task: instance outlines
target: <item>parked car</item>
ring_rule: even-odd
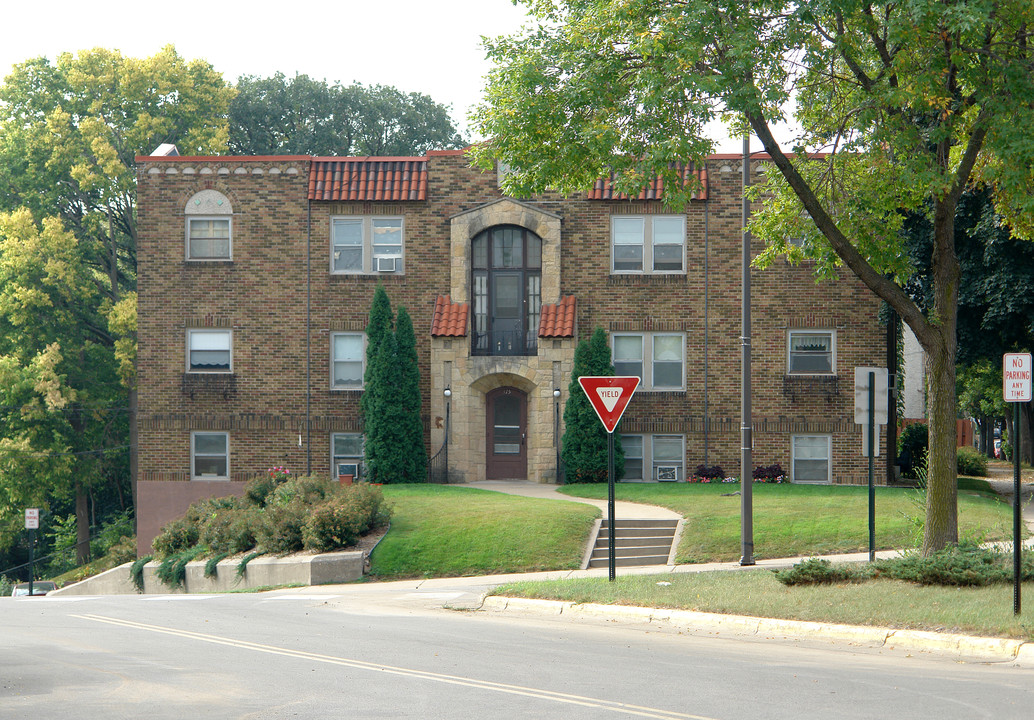
[[[56,583],[52,581],[34,581],[32,584],[32,596],[45,596],[49,592],[57,589]],[[30,583],[21,583],[14,586],[11,593],[13,597],[26,596],[30,595]]]

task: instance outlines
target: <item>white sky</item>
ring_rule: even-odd
[[[7,31],[0,47],[0,72],[5,76],[13,64],[42,55],[54,59],[58,54],[96,47],[116,48],[129,57],[148,57],[167,44],[174,44],[181,57],[206,59],[232,83],[242,74],[264,77],[279,71],[290,77],[297,73],[334,82],[392,85],[405,92],[421,92],[452,108],[452,116],[470,141],[466,114],[478,102],[489,65],[480,46],[481,37],[515,33],[526,21],[525,10],[508,0],[407,0],[297,4],[234,0],[170,3],[118,0],[85,3],[80,0],[51,0],[45,3],[12,3],[3,11]],[[721,152],[740,152],[741,140],[722,140],[723,130],[715,129]],[[753,149],[761,148],[755,139]]]

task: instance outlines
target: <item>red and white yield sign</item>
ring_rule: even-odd
[[[613,433],[615,428],[640,382],[640,378],[635,376],[581,376],[578,380],[592,406],[608,433]]]
[[[1026,402],[1032,399],[1032,353],[1006,353],[1003,357],[1003,393],[1005,402]]]

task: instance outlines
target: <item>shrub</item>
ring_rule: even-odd
[[[253,552],[246,554],[239,562],[236,569],[236,578],[240,579],[245,575],[247,566],[250,561],[265,554],[260,551],[253,551]]]
[[[155,570],[156,577],[163,583],[171,588],[180,587],[184,585],[186,565],[203,552],[203,548],[194,547],[166,557]]]
[[[971,476],[986,477],[987,473],[987,458],[973,447],[959,447],[957,450],[957,474]]]
[[[121,537],[119,541],[108,548],[107,553],[116,566],[133,561],[137,558],[136,539],[133,535]]]
[[[845,565],[833,565],[827,560],[816,558],[810,558],[794,565],[790,568],[773,571],[777,580],[787,586],[817,584],[824,584],[848,582],[862,582],[871,577],[871,571],[865,567],[857,567]]]
[[[269,497],[280,483],[273,477],[267,474],[255,478],[251,480],[246,484],[244,494],[245,499],[250,503],[260,508],[265,506]]]
[[[996,583],[1012,582],[1013,574],[1010,555],[983,548],[971,543],[954,544],[927,557],[913,555],[876,562],[877,575],[927,585],[965,586],[983,586]],[[1024,580],[1034,579],[1034,563],[1025,560],[1022,574]]]
[[[694,475],[697,477],[707,479],[724,479],[725,473],[722,467],[718,465],[714,465],[709,467],[701,464],[696,467]]]
[[[111,548],[120,543],[123,539],[134,535],[134,525],[131,513],[127,510],[113,515],[101,525],[101,529],[91,543],[91,552],[94,557],[101,557],[109,554]],[[130,559],[135,559],[135,549]]]
[[[153,542],[153,547],[157,556],[161,558],[166,558],[193,547],[197,544],[199,537],[199,531],[195,517],[191,517],[189,510],[187,516],[167,523]]]
[[[153,559],[153,556],[149,555],[139,558],[130,566],[130,578],[139,593],[144,591],[144,581],[143,574],[144,566]]]
[[[254,528],[257,548],[263,552],[282,555],[298,551],[303,549],[302,532],[309,510],[301,501],[282,504],[270,504],[264,510]]]
[[[232,554],[243,552],[255,546],[256,541],[254,529],[257,523],[257,512],[252,508],[221,508],[213,510],[204,520],[199,530],[198,542],[213,552]]]
[[[317,552],[326,552],[354,545],[362,534],[372,528],[386,524],[390,516],[390,509],[385,506],[380,488],[361,483],[351,487],[312,510],[303,528],[304,548]]]
[[[207,578],[215,578],[217,574],[217,569],[218,563],[230,555],[230,553],[223,552],[210,557],[206,562],[204,570],[204,576]]]
[[[781,482],[785,475],[785,473],[779,462],[769,466],[759,466],[754,469],[752,474],[754,481],[771,482]]]
[[[928,452],[929,442],[927,425],[920,423],[916,423],[907,426],[903,429],[899,438],[898,447],[899,456],[898,461],[902,468],[902,473],[904,477],[915,479],[917,475],[917,469],[925,465],[925,459]]]
[[[267,506],[285,506],[296,501],[308,505],[315,505],[325,500],[327,496],[336,492],[339,486],[328,478],[314,475],[293,478],[277,486],[272,495],[267,500]]]

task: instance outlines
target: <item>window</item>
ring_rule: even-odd
[[[192,479],[215,480],[225,480],[229,478],[228,466],[229,462],[229,444],[228,433],[220,432],[192,432],[191,437],[191,455]]]
[[[830,435],[800,435],[792,437],[792,481],[803,483],[831,483],[830,466]]]
[[[188,237],[187,246],[188,260],[226,260],[231,259],[231,248],[230,235],[231,221],[230,218],[187,218],[187,233]]]
[[[642,379],[640,389],[661,391],[680,390],[684,388],[684,351],[685,341],[683,333],[614,333],[612,337],[613,362],[617,376],[638,376]]]
[[[336,217],[331,219],[331,269],[333,273],[399,274],[403,272],[403,219],[399,217]]]
[[[354,480],[359,480],[363,473],[363,435],[355,433],[332,433],[331,438],[331,456],[332,476],[336,479],[350,474]]]
[[[478,355],[532,355],[536,353],[541,307],[542,239],[527,229],[515,226],[504,225],[490,228],[476,235],[471,242],[471,278],[473,314],[472,353]]]
[[[217,190],[205,189],[192,196],[184,208],[186,219],[186,255],[188,261],[232,260],[232,207],[228,198]]]
[[[231,358],[232,334],[230,330],[188,330],[188,351],[187,368],[188,372],[232,372]]]
[[[835,331],[823,330],[791,330],[788,335],[789,358],[788,363],[789,374],[835,374]]]
[[[684,466],[684,437],[677,435],[621,435],[621,443],[625,457],[623,481],[655,480],[660,481],[680,481],[685,479]]]
[[[365,337],[363,333],[332,333],[331,338],[331,384],[333,389],[359,389],[363,387],[364,371]]]
[[[611,220],[612,240],[612,272],[617,273],[683,273],[685,252],[685,216],[646,215],[642,216],[613,216]]]

